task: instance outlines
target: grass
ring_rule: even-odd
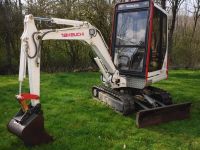
[[[35,150],[76,149],[115,149],[148,150],[199,150],[200,148],[200,71],[190,71],[181,70],[177,71],[170,71],[170,75],[169,79],[154,85],[163,88],[171,93],[174,101],[179,103],[188,101],[193,103],[191,115],[191,119],[182,121],[176,121],[143,129],[139,129],[135,127],[135,114],[128,117],[122,116],[103,104],[93,100],[91,94],[91,87],[96,84],[100,83],[98,73],[63,73],[49,74],[43,73],[41,77],[41,102],[43,107],[45,119],[45,127],[50,134],[54,136],[55,140],[52,144],[37,146],[31,149]],[[6,125],[14,114],[18,111],[19,106],[14,97],[18,90],[17,76],[0,76],[0,138],[0,149],[4,150],[11,149],[19,150],[30,149],[24,146],[22,142],[16,137],[9,133],[6,128]],[[27,80],[23,91],[28,91]]]

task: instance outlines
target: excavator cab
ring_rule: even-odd
[[[157,82],[158,80],[167,79],[167,42],[168,37],[167,32],[167,13],[161,8],[149,0],[144,0],[142,1],[136,1],[124,3],[120,3],[116,5],[115,9],[115,13],[113,25],[112,44],[112,56],[114,64],[116,65],[121,75],[136,77],[146,79],[146,84]]]
[[[129,107],[132,101],[134,101],[134,105],[132,104],[131,110],[137,111],[136,118],[136,123],[138,127],[144,127],[174,120],[184,119],[189,117],[191,103],[173,104],[170,94],[163,90],[156,88],[150,86],[151,84],[167,78],[168,76],[168,28],[168,17],[166,11],[157,5],[151,0],[138,0],[130,2],[122,3],[117,4],[115,8],[112,37],[111,55],[114,63],[118,70],[120,75],[128,78],[127,85],[131,88],[123,89],[130,96],[132,92],[133,97],[129,102]],[[127,114],[126,110],[123,114]],[[128,110],[130,113],[130,106]]]

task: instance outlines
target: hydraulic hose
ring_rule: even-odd
[[[38,52],[37,44],[36,43],[35,38],[35,34],[39,34],[41,32],[34,32],[32,35],[33,42],[35,47],[35,51],[34,55],[30,56],[28,53],[28,50],[27,53],[28,58],[32,59],[35,58]]]
[[[48,31],[41,35],[41,37],[39,37],[39,45],[37,46],[35,39],[35,35],[40,33],[42,32],[34,32],[32,35],[33,42],[35,47],[35,51],[34,55],[30,56],[27,51],[27,54],[28,58],[32,59],[36,57],[37,55],[39,57],[41,46],[42,40],[45,35],[51,32],[55,32],[55,30],[52,30]]]

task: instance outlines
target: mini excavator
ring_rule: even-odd
[[[115,6],[113,23],[111,48],[109,49],[100,31],[88,22],[55,18],[49,18],[35,17],[32,15],[26,15],[24,21],[24,31],[21,37],[21,48],[19,74],[19,93],[16,97],[21,106],[19,112],[12,118],[8,124],[8,130],[22,139],[25,144],[32,146],[50,142],[54,139],[44,130],[44,119],[40,101],[40,71],[41,49],[41,44],[43,40],[79,40],[90,45],[96,55],[94,59],[101,72],[102,85],[92,87],[92,94],[95,100],[104,102],[115,110],[125,115],[136,112],[136,126],[141,128],[175,120],[189,119],[191,103],[174,104],[169,93],[163,90],[149,85],[168,78],[168,14],[151,0],[137,0],[131,2],[119,3]],[[37,30],[35,21],[45,22],[60,25],[66,25],[66,28],[52,29],[45,29]],[[28,68],[28,73],[30,93],[22,93],[22,84],[26,75],[26,68]]]

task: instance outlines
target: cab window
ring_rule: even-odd
[[[156,70],[161,70],[164,61],[165,53],[166,55],[167,41],[167,18],[166,14],[162,13],[161,11],[156,8],[154,8],[153,26],[152,37],[151,47],[150,52],[150,59],[149,68],[149,72],[158,71]]]

